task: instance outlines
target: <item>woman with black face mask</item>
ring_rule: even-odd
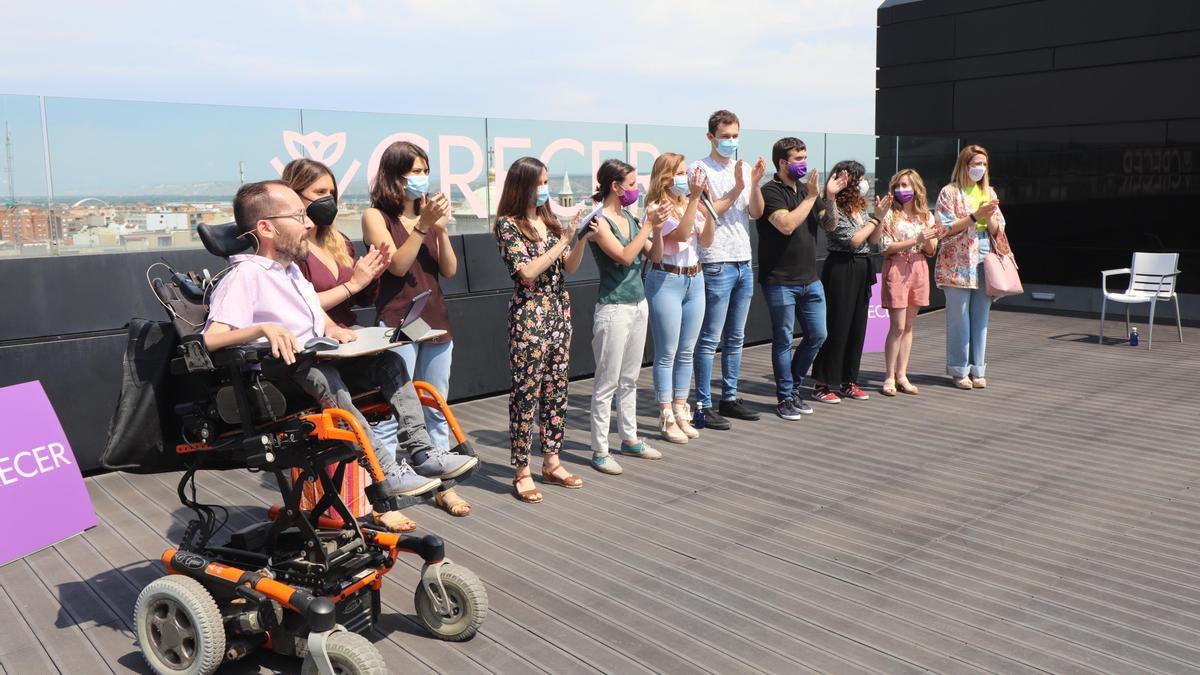
[[[307,258],[297,261],[298,268],[317,292],[322,307],[330,317],[342,327],[352,327],[355,323],[354,306],[372,306],[378,293],[380,276],[385,271],[392,252],[389,247],[369,248],[364,256],[358,258],[353,243],[333,225],[337,212],[337,186],[330,168],[317,161],[303,158],[294,160],[285,167],[281,177],[300,197],[309,218],[316,225],[309,232],[310,239]],[[369,479],[365,471],[348,471],[341,487],[341,495],[354,516],[365,515],[371,510],[363,492]],[[398,511],[375,514],[376,521],[394,532],[408,532],[416,528],[416,523]],[[319,498],[314,489],[305,486],[304,498],[311,504]]]
[[[355,323],[354,306],[373,306],[379,289],[378,279],[386,269],[391,257],[391,248],[385,245],[378,248],[370,247],[365,255],[358,257],[352,242],[333,225],[337,212],[337,187],[331,170],[323,164],[310,158],[292,160],[284,169],[281,179],[289,184],[299,195],[306,208],[308,216],[315,226],[310,232],[309,256],[296,264],[317,291],[322,306],[330,317],[342,327],[349,327]]]

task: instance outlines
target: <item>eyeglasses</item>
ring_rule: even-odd
[[[293,219],[303,226],[308,219],[307,212],[303,209],[295,213],[289,214],[277,214],[263,217],[262,219],[268,219],[289,218]]]

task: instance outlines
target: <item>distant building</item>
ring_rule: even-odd
[[[4,208],[0,210],[0,241],[25,243],[46,242],[50,241],[50,225],[47,213],[44,209],[16,208],[12,209]]]
[[[564,173],[562,186],[558,194],[558,201],[561,207],[570,207],[574,205],[574,196],[568,174]]]

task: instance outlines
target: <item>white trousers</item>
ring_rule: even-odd
[[[596,368],[591,406],[591,425],[592,449],[595,454],[607,454],[609,450],[608,438],[612,403],[615,395],[617,407],[619,433],[622,441],[635,442],[637,438],[636,407],[636,388],[643,357],[647,331],[648,307],[646,300],[633,304],[597,304],[594,313],[592,346]]]

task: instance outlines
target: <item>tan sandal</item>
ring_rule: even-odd
[[[886,396],[896,396],[897,394],[896,384],[894,379],[885,379],[882,385],[881,392]]]
[[[660,418],[659,422],[660,430],[660,435],[662,439],[672,443],[685,444],[689,442],[689,436],[682,430],[679,418],[672,409],[665,408],[660,410]]]
[[[980,389],[986,388],[987,384],[986,378],[979,377],[981,378],[971,378],[971,383],[973,388]]]
[[[899,392],[911,395],[915,395],[919,394],[919,389],[906,378],[897,379],[896,385]]]
[[[416,522],[406,516],[398,510],[383,512],[385,513],[372,512],[371,516],[374,523],[386,529],[391,532],[400,533],[406,533],[414,531],[417,527]]]
[[[520,491],[517,486],[522,478],[518,477],[513,479],[513,488],[515,496],[521,501],[525,503],[539,503],[543,501],[543,495],[537,488],[525,491]],[[532,482],[532,474],[529,477]]]
[[[560,464],[548,471],[543,467],[542,474],[543,482],[571,489],[580,489],[583,485],[583,480],[579,477],[568,472],[565,476],[559,477],[554,475],[554,472],[561,468],[565,471],[567,470]]]
[[[699,438],[700,434],[691,424],[693,417],[690,406],[685,402],[681,404],[677,403],[672,403],[672,410],[674,414],[677,427],[688,439],[694,439]]]
[[[464,517],[470,514],[471,505],[451,490],[444,491],[435,493],[435,503],[448,513],[456,517]]]
[[[953,382],[956,387],[960,389],[967,390],[973,389],[974,386],[969,378],[964,377],[962,378],[953,378]]]

